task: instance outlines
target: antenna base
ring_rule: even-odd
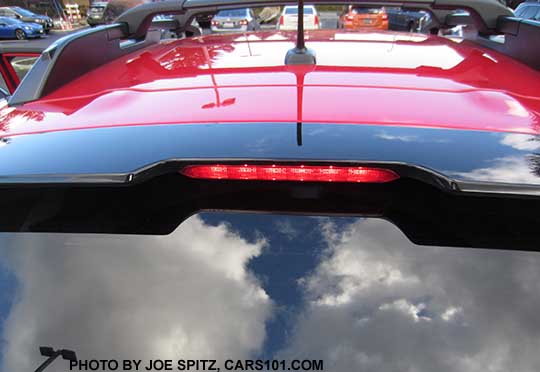
[[[316,58],[315,53],[313,50],[306,48],[299,48],[295,47],[295,48],[289,50],[286,55],[285,60],[285,65],[316,65]]]

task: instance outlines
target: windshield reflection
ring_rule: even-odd
[[[2,234],[0,246],[0,331],[2,335],[2,371],[32,371],[41,361],[37,346],[47,344],[74,349],[80,359],[183,359],[301,358],[324,359],[326,370],[337,371],[435,371],[530,371],[539,366],[540,323],[536,314],[540,304],[540,255],[535,253],[415,246],[392,224],[380,219],[277,216],[249,214],[204,213],[186,220],[172,235],[162,237],[49,234]],[[48,371],[64,371],[68,362],[58,361]]]

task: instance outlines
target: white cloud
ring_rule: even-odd
[[[518,150],[525,151],[531,151],[540,150],[540,138],[537,136],[528,135],[524,134],[506,134],[502,137],[501,144],[505,145],[510,146]]]
[[[420,139],[416,136],[412,136],[404,135],[400,136],[392,135],[382,132],[384,133],[379,133],[375,135],[375,137],[386,140],[394,141],[409,142],[416,142]]]
[[[456,176],[468,180],[491,182],[516,183],[521,183],[540,184],[540,179],[533,171],[530,163],[528,163],[526,158],[515,156],[511,156],[495,159],[494,158],[493,165],[487,167],[475,169],[468,172],[444,172],[451,176]]]
[[[457,307],[451,306],[447,308],[441,316],[442,319],[446,321],[451,321],[457,317],[458,315],[463,314],[463,310],[461,307]]]
[[[394,301],[390,303],[385,303],[379,306],[379,310],[386,311],[398,311],[411,317],[415,323],[422,320],[427,321],[431,320],[429,317],[421,315],[421,312],[426,309],[426,305],[424,303],[420,303],[416,305],[410,302],[405,299],[400,299]]]
[[[19,285],[16,302],[5,324],[4,337],[7,343],[4,352],[3,371],[31,371],[43,360],[38,354],[39,344],[76,349],[80,358],[148,359],[163,358],[208,358],[212,359],[248,357],[261,349],[265,336],[265,323],[271,315],[272,303],[257,281],[246,268],[247,261],[261,253],[265,241],[248,243],[225,226],[207,226],[196,216],[183,223],[173,235],[160,237],[80,235],[26,234],[12,240],[13,235],[3,235],[0,245],[0,252],[18,279]],[[61,362],[57,362],[49,370],[66,366]]]
[[[344,371],[409,371],[474,372],[533,371],[540,370],[540,321],[536,315],[540,306],[540,254],[437,247],[420,247],[410,243],[396,227],[384,220],[361,219],[340,230],[327,222],[322,228],[330,238],[325,256],[314,272],[302,280],[306,293],[306,303],[287,346],[278,355],[284,358],[313,358],[325,360],[325,369],[335,372]]]
[[[298,236],[298,232],[294,227],[290,219],[285,218],[281,219],[276,222],[276,227],[277,231],[286,237],[290,240],[291,240]]]
[[[391,141],[406,142],[404,143],[415,142],[420,143],[424,142],[437,143],[447,143],[451,140],[444,138],[431,138],[427,140],[424,138],[413,135],[392,135],[385,132],[381,132],[376,134],[375,133],[375,137],[381,139]]]

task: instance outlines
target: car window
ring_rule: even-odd
[[[247,15],[247,10],[245,9],[233,9],[231,10],[225,10],[218,12],[217,16],[224,17],[243,17]]]
[[[380,13],[382,9],[380,8],[376,8],[358,7],[353,7],[352,11],[356,14],[376,14]]]
[[[538,12],[538,7],[532,6],[527,6],[522,13],[521,17],[523,18],[530,19],[534,18]]]
[[[528,6],[524,6],[520,5],[515,11],[514,13],[516,17],[522,17],[522,16],[524,12],[527,7]]]
[[[502,251],[415,245],[390,221],[374,218],[272,215],[216,212],[196,214],[182,223],[171,235],[162,236],[97,235],[87,234],[0,234],[0,333],[4,343],[0,353],[0,368],[4,371],[32,371],[45,359],[39,355],[39,346],[61,347],[73,350],[81,363],[97,360],[141,360],[143,370],[155,360],[172,359],[175,371],[180,360],[215,359],[215,367],[232,371],[230,365],[247,359],[284,361],[277,370],[291,370],[293,360],[304,361],[307,371],[477,371],[496,359],[497,371],[511,370],[518,364],[523,371],[534,371],[538,365],[540,254],[532,252]],[[46,371],[84,370],[58,358]]]
[[[290,14],[298,14],[298,7],[289,7],[285,9],[285,14],[289,15]],[[311,7],[304,7],[304,14],[314,14],[314,9]]]
[[[25,9],[18,7],[15,8],[15,9],[18,14],[23,16],[26,17],[31,17],[35,16],[35,14]]]
[[[19,79],[20,80],[22,80],[39,57],[37,56],[19,56],[11,59],[11,64]]]
[[[540,20],[540,6],[537,6],[536,9],[537,10],[536,15],[533,15],[532,19],[539,20]]]
[[[7,76],[3,76],[2,83],[0,86],[8,91],[13,92],[19,83],[24,77],[28,72],[35,62],[40,55],[34,54],[28,54],[18,55],[15,53],[9,53],[11,54],[1,56],[4,63],[6,63],[6,70],[2,72],[8,75]]]

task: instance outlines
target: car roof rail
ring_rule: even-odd
[[[297,4],[297,0],[169,0],[160,2],[148,3],[129,9],[118,17],[114,24],[83,30],[60,39],[47,48],[23,80],[8,102],[12,107],[36,100],[52,92],[68,82],[99,66],[111,61],[121,56],[159,41],[160,36],[158,30],[149,31],[154,16],[161,14],[176,14],[177,31],[186,31],[196,15],[214,13],[223,9],[232,9],[240,7],[258,7]],[[356,3],[365,5],[386,6],[398,5],[406,9],[425,10],[432,14],[435,25],[444,28],[447,16],[459,9],[467,10],[477,30],[482,34],[497,33],[500,26],[499,18],[513,16],[513,12],[497,0],[354,0],[350,1],[336,0],[309,0],[310,5],[325,4],[343,5]]]
[[[195,14],[205,12],[215,12],[219,10],[237,7],[257,7],[281,5],[297,5],[298,0],[173,0],[154,3],[148,3],[129,9],[117,18],[115,22],[127,24],[129,35],[137,38],[141,38],[150,25],[153,16],[164,13],[184,15],[184,21],[186,26]],[[310,5],[322,4],[327,5],[333,4],[337,5],[352,4],[372,5],[377,6],[388,5],[386,6],[398,5],[403,7],[430,11],[442,25],[446,16],[458,9],[469,10],[474,19],[476,27],[482,32],[488,33],[495,30],[497,26],[497,19],[501,16],[513,16],[512,10],[496,0],[364,0],[354,0],[350,1],[338,0],[309,0]]]
[[[54,91],[68,82],[103,64],[153,43],[158,43],[160,36],[159,31],[147,33],[144,39],[125,41],[127,34],[125,24],[113,24],[85,30],[66,36],[56,41],[43,51],[40,57],[34,64],[8,101],[10,106],[15,106],[36,100]]]
[[[500,34],[504,34],[504,40],[500,40],[484,38],[478,38],[477,41],[482,45],[495,50],[521,62],[540,72],[540,49],[531,47],[537,44],[540,39],[540,22],[532,20],[514,17],[499,17],[497,25],[497,30]]]

